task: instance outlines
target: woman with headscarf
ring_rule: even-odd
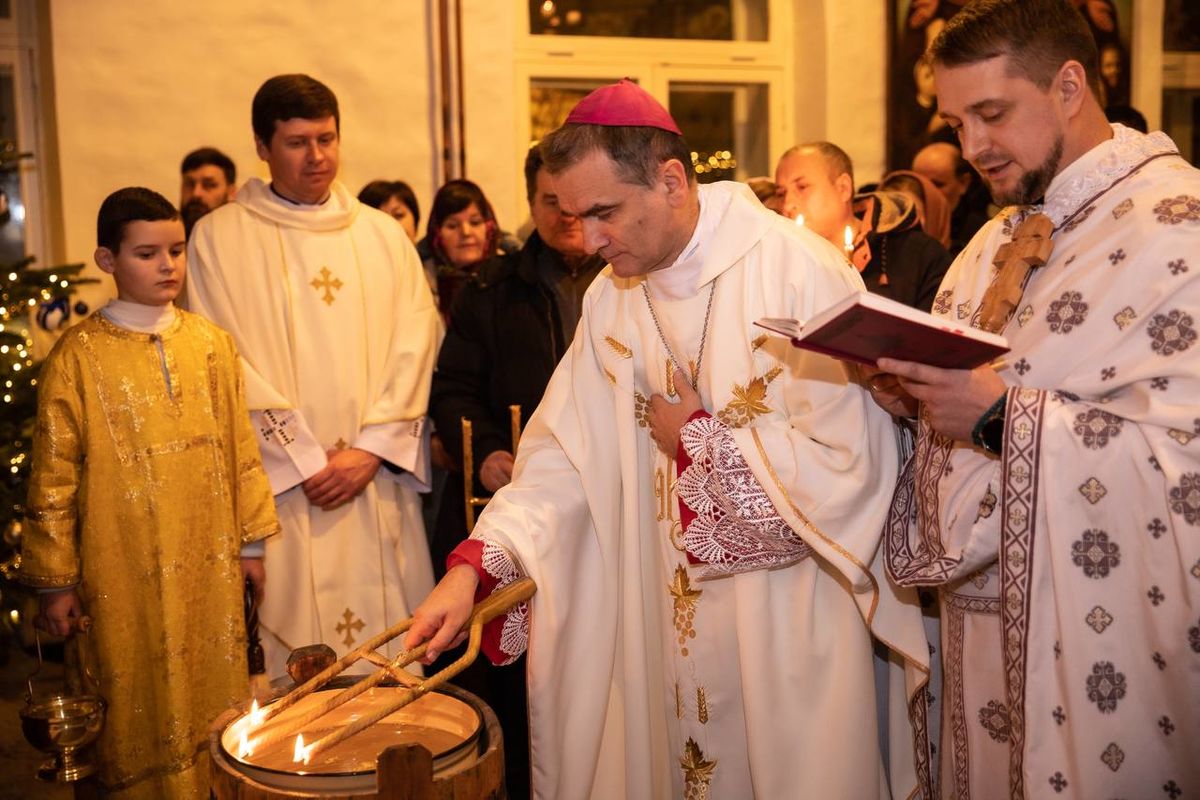
[[[909,170],[896,170],[885,176],[879,188],[886,191],[898,191],[908,194],[915,200],[919,223],[922,230],[949,250],[951,239],[951,215],[948,203],[940,190],[925,176]]]

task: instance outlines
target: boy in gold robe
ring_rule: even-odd
[[[260,540],[280,530],[245,405],[237,353],[230,336],[207,321],[172,305],[186,277],[185,236],[179,214],[165,198],[145,188],[126,188],[109,195],[99,211],[96,263],[116,280],[118,298],[62,337],[45,361],[40,378],[38,414],[21,573],[23,583],[40,589],[40,627],[69,636],[85,613],[95,621],[88,634],[85,666],[109,708],[97,749],[99,770],[92,780],[102,796],[128,798],[208,798],[209,780],[205,751],[210,720],[249,693],[241,589],[248,578],[260,594],[265,581]]]

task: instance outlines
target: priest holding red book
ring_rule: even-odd
[[[767,210],[739,183],[696,184],[686,140],[666,110],[634,83],[623,81],[590,93],[540,146],[563,210],[581,217],[586,248],[609,262],[588,292],[578,333],[523,434],[512,483],[497,492],[468,539],[450,556],[448,574],[419,608],[405,647],[428,640],[431,658],[454,644],[473,602],[525,574],[539,585],[533,601],[490,624],[484,650],[498,663],[528,651],[533,793],[545,798],[738,797],[908,797],[930,774],[925,708],[929,653],[912,590],[896,590],[884,577],[877,545],[899,466],[892,423],[835,359],[798,349],[753,327],[759,317],[807,318],[864,286],[836,247]],[[877,641],[887,650],[887,662],[872,659]]]

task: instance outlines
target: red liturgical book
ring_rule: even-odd
[[[766,318],[755,321],[757,326],[790,338],[794,346],[842,359],[874,366],[877,359],[887,357],[952,369],[971,369],[989,362],[1010,350],[1006,338],[912,308],[888,298],[858,291],[805,322],[780,318]]]

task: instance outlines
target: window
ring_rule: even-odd
[[[581,36],[724,41],[767,41],[769,27],[768,0],[529,0],[529,33],[536,35]]]
[[[561,124],[576,102],[594,88],[627,77],[642,85],[671,111],[695,154],[694,167],[699,181],[742,180],[771,172],[773,155],[786,147],[791,136],[791,49],[783,45],[783,34],[792,30],[791,4],[783,0],[518,0],[524,20],[518,19],[517,64],[518,111],[524,102],[528,113],[518,113],[520,152],[514,162],[523,163],[524,149]]]

